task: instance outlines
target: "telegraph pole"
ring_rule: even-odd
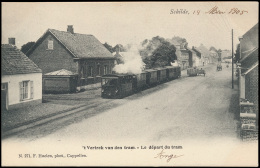
[[[234,56],[233,51],[233,28],[232,31],[232,89],[234,89],[234,85],[233,74],[234,76],[233,67],[233,54]]]

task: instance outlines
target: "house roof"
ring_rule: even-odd
[[[1,47],[1,62],[2,60],[1,69],[1,74],[4,75],[26,74],[33,73],[41,73],[42,71],[38,66],[23,53],[18,49],[14,46],[9,44],[2,44]]]
[[[258,47],[256,47],[251,50],[243,52],[247,54],[239,61],[242,62],[255,52],[258,52]]]
[[[29,55],[44,38],[48,33],[49,33],[55,37],[75,58],[114,58],[112,54],[108,51],[98,39],[92,35],[83,34],[66,32],[67,31],[61,31],[53,29],[48,29],[44,34],[36,43],[27,53]]]
[[[48,75],[63,76],[67,76],[76,75],[76,74],[72,72],[65,69],[63,69],[56,71],[47,73],[43,75]]]
[[[259,63],[257,61],[255,64],[250,67],[247,71],[242,74],[242,75],[246,75],[247,74],[251,71],[256,67],[257,67]]]
[[[192,50],[196,52],[196,54],[200,59],[201,57],[202,56],[197,54],[197,53],[201,54],[201,53],[197,48],[193,47]]]

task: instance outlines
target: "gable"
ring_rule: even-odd
[[[55,39],[59,41],[59,42],[73,57],[78,58],[105,58],[114,59],[113,55],[103,46],[103,44],[92,35],[81,34],[55,30],[53,29],[48,29],[46,32],[36,43],[28,52],[27,52],[29,56],[41,42],[45,39],[47,34],[51,34]]]
[[[53,50],[57,49],[57,47],[61,47],[67,51],[72,57],[76,57],[73,53],[60,42],[59,39],[56,38],[52,33],[47,30],[36,42],[26,53],[26,56],[27,54],[30,59],[30,57],[33,53],[39,46],[44,47],[44,50],[47,50],[48,49],[48,45],[47,40],[53,40],[57,44],[59,45],[55,45],[54,43],[54,48]]]

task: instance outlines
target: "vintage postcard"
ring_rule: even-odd
[[[258,1],[206,2],[161,2],[2,2],[1,87],[1,166],[181,166],[219,166],[247,166],[254,167],[258,166],[258,66],[259,60],[258,39],[259,5]]]

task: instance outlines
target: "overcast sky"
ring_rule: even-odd
[[[234,48],[238,41],[238,36],[241,36],[258,22],[258,2],[164,2],[114,2],[110,3],[100,2],[96,3],[92,2],[64,3],[57,3],[51,2],[45,3],[41,2],[27,3],[6,3],[2,3],[2,44],[8,43],[8,37],[16,37],[16,44],[19,48],[24,44],[31,41],[37,41],[43,34],[49,28],[66,31],[68,25],[73,25],[75,33],[91,34],[98,38],[102,43],[107,42],[113,46],[117,44],[139,43],[145,39],[150,39],[155,36],[160,36],[166,38],[171,38],[175,36],[179,36],[187,39],[189,47],[198,46],[202,43],[207,47],[213,46],[218,49],[231,49],[231,29],[234,28]],[[249,12],[242,15],[238,14],[227,14],[234,7]],[[219,10],[226,12],[225,14],[205,14],[216,5]],[[172,8],[174,10],[186,9],[190,14],[170,14]],[[201,10],[199,15],[193,14],[193,10]]]

